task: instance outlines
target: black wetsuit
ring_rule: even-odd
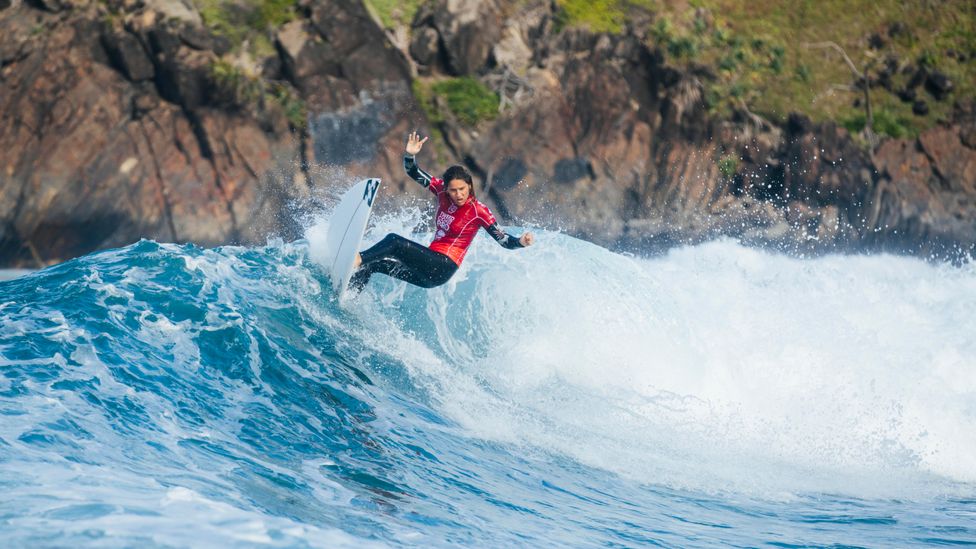
[[[392,233],[375,245],[361,253],[362,263],[350,281],[350,287],[359,291],[367,284],[372,274],[381,273],[424,288],[432,288],[446,283],[456,272],[478,228],[484,228],[503,246],[510,249],[523,247],[518,238],[504,232],[498,226],[489,209],[472,197],[460,208],[452,203],[444,191],[444,182],[419,169],[413,156],[405,154],[404,167],[408,175],[438,197],[439,205],[436,218],[437,230],[432,247],[427,247]]]

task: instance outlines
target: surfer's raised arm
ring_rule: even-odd
[[[422,148],[423,144],[427,141],[428,137],[421,138],[416,132],[411,132],[408,138],[403,161],[405,170],[408,175],[424,187],[428,189],[435,178],[418,167],[415,156],[419,153]]]

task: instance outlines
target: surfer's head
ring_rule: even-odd
[[[446,183],[446,191],[449,197],[456,206],[461,206],[471,197],[475,197],[472,176],[463,166],[455,165],[448,168],[444,174],[443,179]]]

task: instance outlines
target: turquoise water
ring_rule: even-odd
[[[654,260],[623,256],[556,233],[540,232],[537,246],[512,253],[480,238],[457,276],[447,286],[426,292],[381,278],[356,300],[339,306],[317,263],[321,231],[312,230],[307,240],[250,248],[205,249],[143,241],[123,249],[101,252],[0,283],[0,543],[6,546],[531,546],[931,546],[976,544],[976,289],[976,270],[889,256],[792,259],[721,242],[681,249]]]

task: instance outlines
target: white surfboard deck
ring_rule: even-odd
[[[374,200],[380,184],[380,178],[363,179],[351,187],[342,197],[331,216],[326,240],[327,258],[325,264],[335,292],[341,301],[344,297],[354,269],[354,259],[359,250]]]

